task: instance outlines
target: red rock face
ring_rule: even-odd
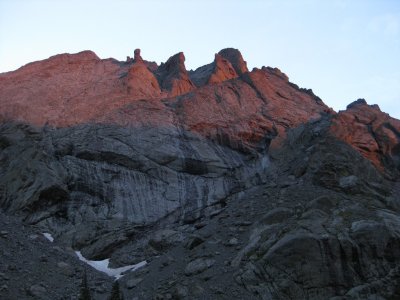
[[[307,121],[318,116],[329,109],[314,96],[289,83],[287,77],[277,69],[265,68],[248,72],[246,65],[238,49],[225,49],[216,54],[214,62],[189,74],[184,65],[185,58],[182,52],[173,56],[165,63],[155,68],[154,64],[143,60],[138,48],[133,58],[124,63],[111,59],[100,60],[93,52],[87,51],[72,55],[66,54],[55,56],[43,61],[32,63],[13,72],[0,74],[0,114],[3,119],[11,119],[39,125],[68,126],[81,123],[92,122],[112,123],[131,126],[146,125],[180,126],[217,140],[225,140],[238,147],[253,147],[264,141],[266,137],[284,133],[286,129]],[[196,86],[190,77],[202,82]]]
[[[135,50],[133,59],[129,58],[124,62],[108,59],[101,60],[91,50],[75,54],[61,54],[42,61],[32,63],[12,72],[0,74],[0,119],[21,121],[41,126],[45,124],[61,127],[90,122],[116,124],[124,126],[154,126],[179,127],[243,150],[247,150],[263,146],[271,137],[275,137],[271,147],[278,147],[284,138],[286,130],[318,118],[323,114],[336,114],[309,90],[301,89],[288,81],[288,77],[278,69],[266,67],[249,72],[245,62],[237,49],[223,49],[216,55],[213,63],[189,72],[185,68],[183,53],[178,53],[159,66],[154,63],[143,60],[139,49]],[[383,113],[375,106],[370,106],[362,101],[358,101],[332,119],[331,134],[351,145],[382,170],[385,156],[399,157],[400,122]]]
[[[104,112],[127,102],[129,98],[126,87],[120,77],[127,73],[129,66],[111,59],[101,60],[92,52],[86,51],[76,54],[64,54],[55,56],[46,60],[29,64],[13,72],[0,74],[0,114],[2,118],[22,121],[38,125],[50,124],[56,126],[67,126],[84,122],[95,119]]]
[[[213,72],[210,76],[207,83],[211,84],[220,83],[224,81],[238,77],[238,75],[232,65],[228,60],[223,58],[221,55],[217,54],[215,56],[214,64],[215,64]]]
[[[338,138],[351,145],[382,171],[387,167],[394,167],[386,165],[388,157],[396,160],[400,153],[400,121],[391,117],[387,114],[382,112],[377,105],[368,105],[363,99],[359,99],[348,106],[346,110],[338,113],[333,119],[332,125],[330,129],[331,133]]]
[[[313,118],[319,118],[321,114],[330,110],[321,101],[310,95],[289,84],[287,80],[265,70],[255,70],[245,74],[241,77],[214,85],[207,85],[181,97],[175,105],[181,121],[188,129],[216,139],[230,138],[233,144],[239,143],[243,147],[253,147],[267,136],[271,137],[279,134],[283,138],[286,129],[294,127],[306,122]]]
[[[158,77],[161,84],[162,88],[168,91],[168,96],[172,97],[180,95],[188,92],[195,88],[195,86],[190,79],[184,63],[185,59],[184,55],[182,52],[170,57],[165,64],[161,64],[156,73]]]
[[[215,54],[214,62],[208,65],[199,68],[194,71],[191,71],[190,76],[192,80],[198,87],[203,86],[207,84],[213,84],[220,83],[224,81],[239,77],[239,76],[232,65],[230,61],[224,58],[219,54]]]
[[[138,57],[135,57],[134,61],[132,65],[129,69],[126,78],[127,91],[130,97],[140,99],[153,98],[157,98],[161,96],[161,90],[158,82],[156,77],[148,68],[140,56]]]
[[[218,54],[227,60],[231,62],[232,65],[237,73],[237,74],[241,75],[248,72],[247,65],[247,64],[244,60],[239,50],[232,48],[227,48],[222,50],[218,53]]]
[[[229,143],[232,147],[245,150],[256,147],[262,147],[268,138],[274,137],[271,147],[278,147],[284,138],[286,130],[320,117],[321,113],[335,114],[310,90],[301,89],[288,81],[288,77],[278,69],[266,67],[249,72],[240,52],[235,49],[225,49],[216,54],[214,62],[191,72],[186,72],[184,53],[173,55],[165,64],[157,65],[142,59],[140,49],[135,49],[134,58],[122,63],[113,59],[100,60],[91,50],[73,54],[60,54],[45,60],[29,64],[13,72],[0,74],[0,119],[21,121],[39,125],[67,126],[88,122],[110,123],[125,126],[178,126],[223,143]],[[350,105],[347,110],[334,117],[330,130],[333,135],[351,145],[383,171],[386,162],[385,157],[399,157],[400,122],[381,112],[377,106],[370,106],[360,100]]]

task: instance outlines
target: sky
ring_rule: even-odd
[[[185,53],[187,69],[195,69],[212,61],[215,53],[224,48],[233,47],[240,50],[249,68],[266,66],[277,67],[289,76],[290,81],[304,88],[310,88],[329,106],[337,111],[345,109],[346,105],[360,98],[365,98],[369,104],[378,104],[382,110],[400,119],[400,40],[400,0],[191,0],[116,0],[112,1],[70,0],[0,0],[0,72],[15,70],[24,64],[61,53],[74,53],[84,50],[92,50],[101,58],[112,57],[123,61],[128,56],[133,56],[134,49],[139,48],[144,59],[163,63],[172,55],[181,51]]]

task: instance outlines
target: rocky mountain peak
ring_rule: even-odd
[[[169,95],[172,97],[177,95],[186,93],[193,89],[195,86],[190,79],[187,71],[185,65],[185,57],[182,51],[174,55],[167,60],[167,62],[160,65],[156,72],[161,87],[166,90],[169,91]]]
[[[86,51],[82,51],[75,54],[63,53],[65,54],[60,54],[53,56],[48,59],[50,61],[55,61],[59,62],[63,61],[70,62],[76,62],[95,61],[99,61],[100,59],[93,51],[89,50],[84,50]]]
[[[231,48],[227,48],[222,50],[218,53],[218,54],[229,61],[232,65],[237,73],[237,74],[241,75],[244,73],[248,72],[247,64],[244,60],[241,53],[238,49]]]
[[[379,111],[381,111],[379,106],[376,104],[369,105],[365,99],[361,98],[353,102],[346,106],[348,107],[345,108],[349,109],[353,109],[352,108],[358,109],[367,107],[375,109]]]
[[[161,64],[159,68],[158,72],[164,72],[181,74],[185,74],[187,71],[185,65],[185,57],[183,52],[180,52],[170,57],[166,62]]]
[[[213,83],[220,83],[224,81],[238,77],[238,75],[231,63],[229,61],[219,54],[215,54],[214,67],[214,69],[208,80],[208,83],[212,84]]]
[[[214,61],[210,64],[200,67],[194,71],[190,71],[190,77],[193,82],[199,87],[208,84],[214,84],[223,82],[230,79],[236,78],[239,76],[232,65],[231,62],[219,54],[215,54]]]
[[[286,81],[290,81],[289,80],[288,76],[284,73],[278,68],[267,67],[263,66],[262,69],[262,70],[271,74],[273,74],[279,77],[280,77]]]
[[[49,74],[54,72],[59,69],[63,69],[71,67],[77,67],[87,65],[91,65],[100,62],[101,60],[94,52],[89,50],[85,50],[77,53],[71,54],[67,53],[59,54],[52,56],[46,59],[29,63],[21,67],[15,71],[12,71],[4,73],[0,73],[0,79],[13,78],[22,76],[32,76],[35,74],[47,72]]]
[[[400,121],[391,117],[387,114],[381,111],[378,105],[368,105],[365,99],[358,99],[347,106],[346,111],[341,111],[333,118],[331,129],[332,134],[349,144],[356,149],[365,157],[371,161],[379,170],[388,174],[396,174],[400,168],[398,146],[400,142]]]
[[[135,49],[134,52],[134,62],[143,62],[143,60],[141,56],[141,50],[139,49]]]
[[[130,67],[125,78],[125,82],[124,82],[127,87],[127,91],[131,100],[135,99],[152,98],[156,98],[161,96],[161,89],[157,79],[151,68],[151,63],[144,61],[140,55],[140,49],[135,49],[133,63]]]
[[[349,109],[358,105],[368,105],[365,99],[361,98],[358,99],[347,105],[347,109]]]

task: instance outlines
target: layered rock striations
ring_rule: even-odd
[[[194,71],[186,71],[184,53],[178,53],[160,65],[144,60],[139,49],[125,62],[109,59],[101,60],[90,50],[75,54],[61,54],[0,75],[0,207],[17,222],[28,224],[30,229],[21,231],[21,235],[35,230],[52,233],[60,251],[67,257],[71,248],[82,253],[85,258],[99,260],[110,258],[113,266],[131,265],[145,260],[149,262],[143,271],[127,274],[118,281],[126,298],[152,299],[387,299],[399,297],[400,193],[400,122],[361,99],[349,105],[346,110],[336,113],[310,90],[300,88],[277,68],[264,67],[250,71],[238,50],[229,48],[216,54],[213,62]],[[0,287],[0,298],[28,298],[33,293],[51,286],[51,279],[29,269],[35,280],[46,280],[46,285],[30,281],[26,289],[18,289],[14,283]],[[26,244],[28,237],[1,231],[1,266],[7,265],[7,246],[16,247],[9,234]],[[110,282],[91,284],[97,299],[106,299],[109,295],[100,286],[110,286]],[[18,269],[12,266],[0,269],[0,276],[15,280]],[[66,293],[77,297],[68,285],[57,286],[50,297]],[[44,244],[36,242],[31,245],[36,258]],[[68,270],[75,285],[80,272]],[[42,267],[55,272],[44,260]]]

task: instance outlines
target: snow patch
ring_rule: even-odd
[[[122,277],[124,272],[130,271],[134,271],[146,265],[147,264],[146,260],[139,263],[134,265],[130,265],[122,267],[116,268],[110,268],[108,267],[110,259],[107,259],[99,261],[94,261],[88,260],[84,258],[80,251],[75,251],[75,252],[79,259],[89,265],[95,269],[99,271],[107,274],[108,276],[113,277],[117,280]]]
[[[53,236],[49,233],[42,233],[44,237],[50,241],[51,242],[55,241],[54,240]]]

